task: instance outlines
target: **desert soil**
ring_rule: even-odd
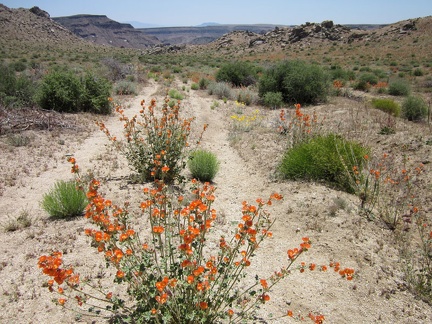
[[[272,175],[283,151],[283,139],[273,130],[278,111],[261,111],[262,119],[258,131],[236,135],[244,138],[236,140],[230,132],[231,116],[236,109],[233,102],[222,103],[214,109],[210,109],[215,99],[200,91],[189,91],[181,104],[184,115],[197,117],[194,125],[197,130],[205,122],[210,125],[203,138],[202,146],[214,152],[220,161],[220,169],[213,183],[217,186],[215,206],[220,216],[215,229],[216,234],[233,232],[241,214],[241,203],[245,200],[253,203],[257,197],[267,198],[273,191],[284,195],[284,200],[268,208],[276,222],[273,228],[273,237],[262,246],[249,269],[251,274],[267,277],[287,263],[287,250],[298,246],[305,235],[312,240],[312,249],[301,256],[301,261],[327,264],[331,261],[338,261],[343,266],[356,269],[355,279],[347,282],[332,271],[299,273],[295,271],[270,293],[271,299],[258,313],[269,323],[291,323],[293,319],[277,318],[289,309],[306,317],[310,311],[325,315],[327,323],[432,323],[432,309],[429,305],[417,299],[407,289],[401,270],[399,253],[392,234],[389,230],[358,215],[358,198],[315,183],[279,181]],[[117,204],[127,200],[137,207],[140,200],[140,185],[129,183],[128,176],[131,172],[125,160],[110,145],[105,135],[97,129],[88,115],[86,121],[79,121],[81,129],[29,132],[32,143],[27,147],[12,148],[2,141],[0,158],[3,171],[0,201],[0,220],[5,229],[0,234],[0,271],[2,283],[0,293],[0,323],[67,323],[100,321],[96,319],[76,316],[73,312],[52,303],[53,296],[43,284],[48,280],[37,267],[38,256],[56,250],[63,251],[65,263],[74,265],[77,272],[97,275],[109,283],[111,279],[104,275],[104,262],[82,231],[88,226],[86,219],[78,218],[68,221],[50,220],[39,204],[43,196],[58,179],[71,179],[70,166],[65,159],[65,154],[74,154],[82,171],[92,170],[95,176],[102,180],[102,191]],[[348,127],[353,133],[355,127],[340,124],[335,116],[351,116],[364,113],[365,106],[353,100],[337,98],[328,103],[313,108],[320,114],[329,116],[327,121],[335,127]],[[130,116],[138,113],[142,98],[148,102],[154,97],[161,101],[164,91],[160,84],[149,82],[135,98],[123,99],[126,114]],[[32,225],[14,231],[6,230],[7,226],[23,214],[29,214]],[[111,133],[120,135],[123,127],[117,116],[106,117],[104,121]],[[333,216],[328,212],[336,199],[345,200],[347,208],[338,210]],[[245,108],[249,112],[257,107]]]

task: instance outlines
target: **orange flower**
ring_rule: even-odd
[[[106,294],[106,297],[109,301],[112,297],[113,293],[112,292],[108,292],[110,293]]]
[[[116,274],[116,277],[121,279],[122,278],[124,277],[125,273],[123,271],[119,270],[118,270]]]
[[[199,305],[200,308],[204,310],[208,308],[208,303],[206,302],[200,302]]]
[[[171,169],[167,166],[165,166],[161,168],[161,171],[165,173],[169,171]]]
[[[66,300],[67,299],[61,298],[59,298],[58,301],[59,304],[63,306],[65,304]]]
[[[189,275],[187,278],[187,282],[190,284],[192,284],[193,283],[195,278],[194,277],[193,275]]]
[[[234,315],[234,311],[231,309],[230,308],[227,312],[228,316],[231,317]]]
[[[262,286],[264,289],[268,289],[268,285],[266,280],[265,279],[261,279],[260,282]]]
[[[262,294],[264,295],[261,295],[261,300],[262,298],[263,302],[266,302],[270,300],[270,296],[266,294]]]
[[[164,228],[161,226],[153,226],[153,232],[158,234],[162,234],[164,232]]]

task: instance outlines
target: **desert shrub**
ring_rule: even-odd
[[[282,106],[283,104],[283,97],[281,92],[269,92],[265,93],[262,99],[264,105],[273,109],[276,109]]]
[[[402,106],[402,112],[404,117],[410,121],[420,121],[427,117],[428,113],[428,107],[426,103],[421,97],[417,96],[409,96],[403,101]]]
[[[424,74],[423,70],[419,68],[417,68],[413,71],[413,75],[416,76],[423,76]]]
[[[169,97],[173,99],[179,100],[183,100],[184,99],[184,95],[179,92],[178,90],[174,89],[170,89],[168,93]]]
[[[262,99],[267,92],[281,92],[284,103],[289,103],[312,104],[321,101],[325,101],[329,92],[329,77],[320,66],[313,64],[309,64],[302,61],[284,61],[264,71],[259,83],[259,95]]]
[[[211,83],[210,83],[207,90],[209,95],[213,95],[217,96],[218,99],[232,99],[233,97],[233,93],[232,89],[228,83],[224,82],[213,82]]]
[[[17,76],[14,70],[9,66],[5,64],[0,64],[0,101],[3,105],[11,107],[28,106],[33,106],[35,102],[34,101],[34,95],[36,86],[30,78],[24,74]]]
[[[137,95],[136,85],[134,82],[126,81],[121,81],[114,85],[114,92],[118,95]]]
[[[411,91],[410,86],[408,82],[404,80],[395,80],[389,83],[388,94],[395,96],[407,96],[409,95]]]
[[[379,80],[377,76],[375,74],[371,73],[362,73],[358,78],[359,81],[365,82],[371,85],[375,85],[377,84]]]
[[[23,134],[19,133],[17,134],[9,134],[7,137],[7,143],[12,146],[15,147],[22,147],[26,146],[31,143],[31,138]]]
[[[388,77],[387,73],[383,70],[379,69],[376,69],[372,70],[373,74],[377,76],[380,79],[384,79]]]
[[[246,87],[250,85],[255,84],[257,79],[257,71],[255,66],[248,62],[236,61],[237,62],[232,62],[222,65],[220,69],[216,73],[216,82],[227,82],[237,87],[242,86]]]
[[[107,71],[106,75],[108,79],[114,82],[124,79],[128,74],[131,74],[132,70],[131,66],[124,63],[115,58],[105,58],[103,59],[102,60],[102,64],[106,67]]]
[[[249,106],[258,102],[258,97],[257,93],[248,88],[242,88],[238,90],[237,91],[237,100],[238,102],[242,102]]]
[[[200,88],[198,84],[196,83],[192,83],[191,88],[193,90],[199,90]]]
[[[303,142],[289,149],[284,156],[279,169],[285,178],[297,180],[301,179],[318,181],[322,181],[336,188],[350,193],[354,193],[354,190],[351,179],[345,170],[352,172],[354,166],[359,166],[359,161],[363,161],[363,156],[367,153],[367,149],[356,143],[348,141],[337,135],[333,134],[323,136],[317,136],[306,142]]]
[[[188,168],[192,175],[192,177],[204,182],[211,182],[214,178],[217,172],[219,167],[219,163],[215,154],[209,151],[203,150],[196,150],[191,153],[189,157],[188,163]]]
[[[53,70],[45,76],[42,81],[38,90],[37,96],[36,96],[38,104],[43,108],[49,110],[54,110],[60,112],[69,112],[67,113],[78,112],[80,109],[80,98],[84,90],[79,78],[75,74],[70,71],[64,70]]]
[[[41,202],[41,207],[53,218],[69,218],[82,215],[85,208],[88,202],[85,192],[77,187],[77,181],[57,181],[49,192],[43,195],[43,198]]]
[[[200,79],[198,84],[200,89],[203,90],[207,89],[207,88],[210,83],[210,81],[209,80],[205,78],[202,78]]]
[[[340,80],[345,81],[354,80],[355,78],[355,74],[353,71],[345,70],[340,67],[336,66],[332,66],[329,71],[330,76],[331,80]]]
[[[90,73],[88,73],[82,78],[83,90],[81,101],[81,108],[83,111],[100,114],[111,114],[111,107],[109,99],[111,92],[111,84],[105,79],[97,77]]]
[[[13,69],[17,72],[22,72],[26,70],[27,69],[27,65],[26,63],[21,61],[18,61],[11,64],[11,65]]]
[[[370,85],[367,81],[363,80],[358,80],[353,86],[353,87],[355,90],[364,91],[368,91],[370,89]]]
[[[373,99],[372,100],[372,104],[374,108],[378,109],[396,117],[400,117],[401,109],[398,103],[391,99],[387,99],[375,98]]]

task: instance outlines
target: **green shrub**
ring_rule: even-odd
[[[12,65],[13,69],[17,72],[22,72],[26,70],[27,68],[27,67],[26,63],[25,63],[21,61],[17,61],[19,62],[12,63]]]
[[[179,100],[183,100],[184,99],[184,95],[179,92],[178,90],[174,89],[170,89],[168,93],[169,97],[173,99]]]
[[[137,95],[137,92],[135,83],[128,81],[121,81],[117,83],[114,88],[114,92],[118,95]]]
[[[199,90],[200,88],[198,84],[196,83],[192,83],[191,88],[193,90]]]
[[[419,68],[417,68],[413,71],[413,75],[416,76],[423,76],[424,74],[423,70]]]
[[[396,117],[400,117],[401,109],[398,103],[391,99],[383,99],[375,98],[373,99],[372,100],[372,104],[374,108],[378,109]]]
[[[205,78],[201,78],[199,81],[199,85],[198,83],[200,89],[203,90],[207,89],[207,88],[210,83],[210,81],[209,80]]]
[[[356,143],[348,141],[334,134],[330,134],[325,136],[316,136],[309,141],[301,143],[288,150],[284,156],[279,169],[285,178],[297,180],[301,179],[318,181],[322,181],[338,189],[353,193],[354,191],[350,175],[354,166],[361,167],[364,155],[368,153],[367,149]]]
[[[284,103],[290,103],[311,104],[326,100],[329,92],[329,77],[320,66],[312,64],[308,64],[302,61],[284,61],[264,71],[259,83],[259,95],[262,99],[267,92],[281,92]]]
[[[354,80],[355,78],[355,73],[352,71],[345,70],[340,67],[334,67],[333,65],[329,71],[329,72],[331,80],[340,80],[345,81]]]
[[[255,66],[248,62],[238,61],[235,62],[227,63],[221,66],[221,68],[217,71],[216,76],[216,82],[226,82],[230,83],[234,86],[243,86],[247,87],[248,86],[256,83],[257,78],[257,70]]]
[[[111,114],[111,106],[109,101],[109,97],[111,93],[111,84],[105,79],[97,77],[90,73],[87,73],[82,80],[83,87],[83,91],[81,99],[81,109],[86,112],[101,114]]]
[[[22,74],[19,76],[16,75],[14,70],[9,66],[4,64],[0,64],[0,101],[3,105],[11,107],[28,106],[32,106],[35,104],[34,100],[35,86],[34,82],[26,75]]]
[[[364,91],[368,91],[370,89],[370,85],[367,81],[363,80],[358,80],[353,86],[353,87],[355,90]]]
[[[193,178],[197,179],[204,182],[211,182],[214,178],[217,172],[219,167],[219,163],[217,159],[216,155],[211,152],[204,150],[196,150],[190,154],[188,162],[188,167],[191,173]]]
[[[266,92],[263,98],[263,103],[264,105],[273,109],[276,109],[282,106],[283,104],[283,100],[282,93],[280,92]]]
[[[53,70],[43,78],[41,85],[40,85],[36,100],[42,109],[53,110],[60,112],[69,112],[67,113],[78,112],[80,109],[80,98],[84,90],[79,78],[70,71]]]
[[[218,99],[231,99],[233,98],[233,94],[232,89],[229,84],[228,84],[224,82],[214,82],[209,85],[207,90],[209,95],[216,95]]]
[[[421,97],[415,96],[410,96],[406,98],[402,104],[402,112],[404,117],[410,121],[420,121],[427,117],[428,113],[428,107],[426,103]]]
[[[375,74],[371,73],[364,73],[359,76],[358,80],[361,81],[368,83],[371,85],[375,85],[377,84],[379,80],[377,76]]]
[[[390,82],[389,86],[388,91],[389,94],[395,96],[407,96],[409,95],[411,91],[410,86],[408,82],[404,80],[395,80],[391,82]]]
[[[78,189],[76,181],[58,181],[48,193],[44,194],[41,206],[52,218],[69,218],[82,215],[85,208],[88,202],[86,195],[83,190]]]

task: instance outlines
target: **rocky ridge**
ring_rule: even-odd
[[[123,48],[147,48],[161,43],[157,37],[145,34],[141,31],[136,29],[131,25],[117,22],[104,15],[73,15],[75,16],[58,17],[52,19],[78,36],[93,43],[103,45],[110,45]]]
[[[45,45],[66,43],[71,42],[78,43],[83,41],[77,37],[67,29],[50,19],[49,14],[37,7],[35,7],[30,10],[21,8],[17,9],[11,9],[1,4],[0,5],[0,30],[2,31],[0,35],[0,40],[8,41],[33,42]]]

